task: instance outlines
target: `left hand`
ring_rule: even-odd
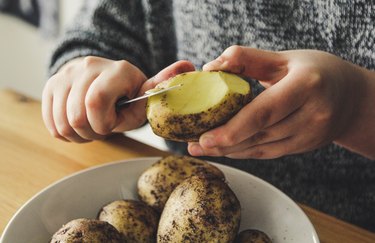
[[[225,50],[220,57],[204,66],[203,70],[221,70],[256,79],[267,89],[249,103],[225,124],[203,134],[198,143],[189,143],[188,148],[189,153],[194,156],[224,156],[232,158],[255,158],[264,159],[275,158],[285,155],[305,152],[312,150],[329,143],[341,136],[355,117],[356,107],[360,99],[360,89],[356,88],[357,83],[352,74],[348,75],[353,69],[353,65],[333,55],[324,52],[311,50],[301,50],[277,52],[273,52],[238,46],[233,46]]]

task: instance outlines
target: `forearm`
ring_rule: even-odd
[[[334,142],[352,151],[373,159],[375,159],[375,72],[356,66],[352,66],[354,71],[347,75],[351,78],[357,81],[358,85],[356,89],[358,99],[356,103],[355,111],[352,118],[350,118],[350,124],[348,124],[347,128]],[[352,97],[348,97],[350,100]]]

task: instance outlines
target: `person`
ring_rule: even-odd
[[[160,82],[177,74],[197,69],[210,70],[221,70],[241,75],[251,83],[255,98],[225,124],[203,134],[198,143],[178,144],[168,141],[173,151],[184,152],[244,170],[268,181],[297,201],[367,229],[375,231],[375,98],[375,25],[375,5],[371,2],[346,0],[342,1],[325,1],[321,0],[301,1],[290,0],[218,1],[197,0],[183,1],[162,0],[156,1],[116,0],[86,1],[75,22],[62,39],[51,58],[50,77],[44,88],[42,100],[42,111],[45,124],[52,135],[65,141],[84,142],[101,139],[114,132],[121,132],[141,127],[146,121],[144,100],[135,103],[117,112],[114,103],[122,96],[132,98],[140,95]]]

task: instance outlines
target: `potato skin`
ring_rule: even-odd
[[[187,156],[180,156],[172,155],[163,158],[152,165],[152,166],[142,173],[138,180],[137,187],[140,200],[152,207],[157,211],[161,213],[167,200],[173,189],[185,179],[193,175],[206,174],[211,174],[214,176],[221,178],[225,178],[223,172],[213,165],[205,161]]]
[[[259,230],[252,229],[248,229],[240,232],[236,238],[235,243],[272,243],[272,240],[263,232]]]
[[[176,242],[233,242],[239,229],[241,213],[240,210],[240,202],[227,184],[222,179],[214,178],[207,176],[193,176],[188,178],[178,185],[169,197],[162,214],[159,223],[157,238],[157,243]]]
[[[115,227],[118,231],[124,235],[125,242],[132,243],[152,243],[156,241],[156,233],[158,224],[159,216],[157,212],[153,209],[142,202],[134,200],[116,200],[104,206],[100,211],[98,215],[98,219],[109,223]]]
[[[116,228],[110,224],[106,222],[98,220],[92,219],[79,218],[70,221],[64,225],[52,236],[51,243],[100,243],[104,242],[113,243],[123,243],[124,241],[122,234],[118,232]]]

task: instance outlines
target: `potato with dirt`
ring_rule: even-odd
[[[169,140],[180,141],[198,141],[200,135],[207,131],[223,124],[236,114],[239,110],[251,100],[252,96],[250,86],[248,82],[236,75],[220,71],[194,71],[180,74],[157,85],[155,89],[162,89],[178,85],[182,86],[169,91],[155,96],[149,97],[146,108],[147,112],[147,118],[152,129],[155,134]]]
[[[52,237],[50,243],[100,243],[104,242],[113,243],[121,243],[125,242],[123,237],[121,233],[117,231],[115,227],[110,224],[106,222],[94,219],[79,218],[70,221],[66,224],[61,227]]]
[[[224,180],[216,177],[204,176],[193,176],[188,178],[178,185],[172,193],[169,198],[162,213],[159,223],[157,238],[157,243],[204,242],[216,242],[229,243],[234,241],[240,225],[241,211],[240,203],[236,196]]]
[[[156,235],[159,219],[159,214],[153,209],[144,203],[139,201],[128,199],[130,200],[117,200],[110,203],[106,205],[100,210],[98,215],[98,219],[109,223],[115,227],[119,232],[123,234],[126,243],[154,243],[156,240]]]
[[[182,156],[172,155],[160,159],[142,173],[138,180],[137,185],[138,194],[141,201],[152,207],[160,213],[161,213],[169,196],[177,185],[190,176],[204,174],[212,174],[212,175],[220,178],[224,178],[223,172],[213,165],[205,161],[195,158],[187,156]]]

